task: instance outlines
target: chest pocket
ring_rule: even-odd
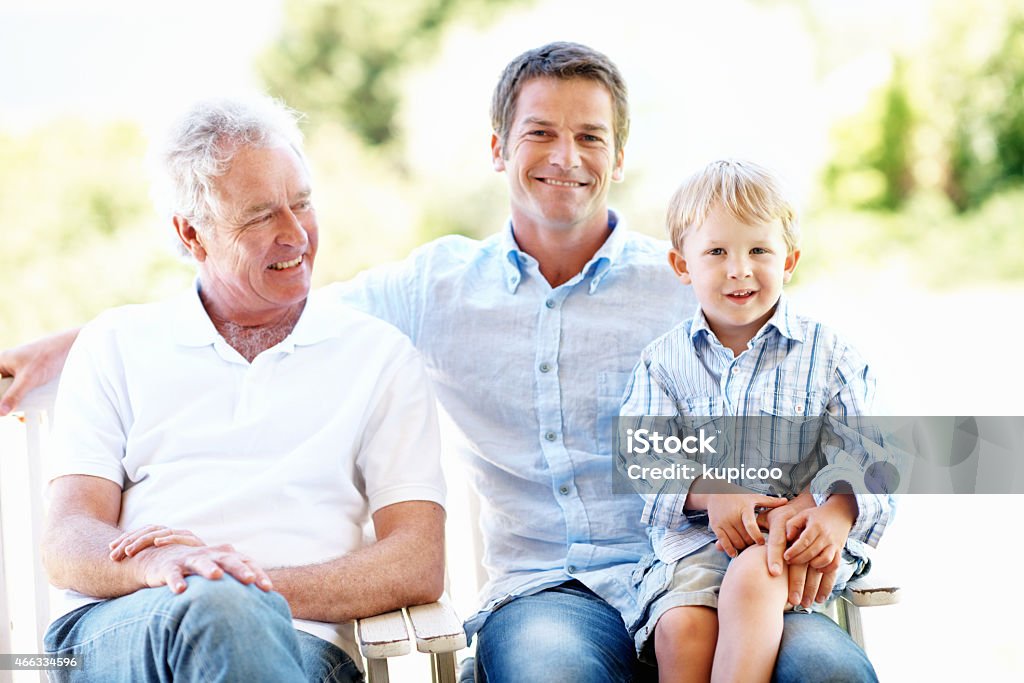
[[[750,413],[758,423],[750,426],[755,430],[762,457],[766,462],[781,463],[796,463],[803,460],[816,449],[820,438],[825,405],[822,393],[770,387],[760,398],[760,410]]]
[[[615,424],[615,419],[618,415],[625,389],[632,376],[632,372],[603,372],[598,375],[597,410],[595,423],[597,454],[606,455],[611,453],[614,438]]]

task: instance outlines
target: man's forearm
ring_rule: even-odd
[[[24,396],[30,391],[51,381],[59,375],[69,351],[78,335],[80,328],[76,328],[35,340],[14,348],[0,351],[0,376],[14,376],[14,383],[0,394],[0,416],[5,415],[16,408]]]
[[[333,560],[319,564],[275,569],[268,572],[276,590],[286,598],[296,618],[335,623],[377,614],[409,605],[429,603],[439,598],[444,589],[444,510],[436,504],[417,502],[431,507],[417,514],[414,525],[397,530],[376,543]]]
[[[64,517],[59,525],[52,525],[44,535],[42,546],[42,558],[51,583],[60,588],[69,588],[85,595],[100,598],[118,597],[132,593],[146,586],[138,576],[137,557],[121,562],[114,562],[110,557],[109,543],[120,535],[120,530],[93,518],[83,515]]]

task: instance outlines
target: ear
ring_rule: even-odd
[[[801,254],[800,250],[795,250],[787,256],[784,267],[783,283],[789,283],[798,262]]]
[[[692,284],[692,279],[688,271],[685,258],[679,250],[672,248],[668,254],[668,259],[669,263],[677,277],[682,283],[688,285]]]
[[[172,220],[177,234],[183,245],[191,254],[197,262],[203,262],[206,258],[207,253],[202,243],[201,238],[195,226],[182,216],[175,215]]]
[[[612,174],[612,178],[613,182],[622,182],[624,179],[624,149],[618,149],[616,153],[616,159]]]
[[[492,162],[493,167],[496,172],[502,172],[506,170],[503,154],[504,150],[496,134],[492,134],[491,140]]]

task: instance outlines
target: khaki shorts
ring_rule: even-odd
[[[640,564],[634,574],[639,596],[640,616],[631,628],[637,653],[640,659],[650,663],[654,662],[653,647],[645,649],[660,617],[670,609],[683,606],[701,606],[717,609],[718,596],[730,559],[726,553],[717,549],[714,543],[710,543],[699,550],[671,564],[665,564],[652,555]],[[842,592],[850,579],[862,569],[863,561],[851,555],[844,549],[841,563],[831,597],[823,603],[816,603],[808,610],[798,607],[794,609],[805,611],[823,611],[829,602]]]

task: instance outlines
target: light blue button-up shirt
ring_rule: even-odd
[[[370,269],[351,282],[331,286],[345,301],[390,322],[408,335],[423,356],[440,400],[466,438],[464,458],[470,479],[481,496],[481,527],[484,539],[483,563],[490,579],[482,591],[483,609],[466,623],[471,637],[495,607],[512,597],[531,594],[576,578],[616,608],[630,624],[637,606],[631,576],[635,563],[651,549],[640,518],[644,502],[633,493],[612,494],[612,434],[623,391],[643,347],[697,310],[691,289],[678,283],[667,262],[668,243],[627,231],[609,211],[609,237],[578,275],[553,289],[541,274],[536,260],[519,249],[510,223],[503,232],[481,241],[450,235],[421,247],[402,263]]]

